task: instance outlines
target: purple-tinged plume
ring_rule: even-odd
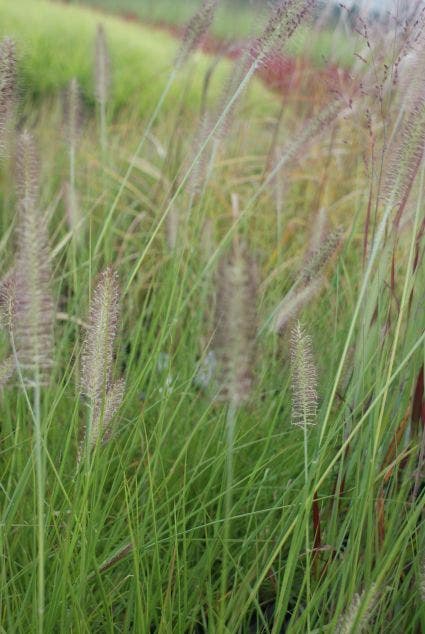
[[[12,268],[3,278],[0,282],[0,325],[9,332],[11,332],[13,324],[15,308],[15,268]]]
[[[316,4],[316,0],[280,0],[271,11],[269,19],[263,31],[258,40],[253,52],[255,57],[259,61],[264,61],[272,50],[278,47],[283,47],[292,36],[298,28],[309,16],[313,10]]]
[[[14,301],[12,325],[13,338],[20,370],[24,378],[31,384],[46,382],[48,372],[52,365],[54,309],[51,287],[51,273],[47,226],[46,221],[38,206],[38,162],[33,137],[25,130],[20,136],[18,142],[17,168],[18,204],[18,227],[17,254],[14,275]]]
[[[387,163],[383,190],[385,201],[397,205],[403,211],[419,170],[424,155],[425,141],[425,95],[419,98],[411,108],[397,138],[387,151]]]
[[[193,52],[198,48],[210,27],[213,21],[214,15],[218,4],[218,0],[203,0],[202,4],[198,11],[194,14],[186,26],[181,45],[175,60],[175,68],[181,68]]]
[[[112,378],[112,369],[114,354],[114,346],[117,330],[119,310],[120,293],[118,275],[112,267],[108,267],[100,274],[94,289],[90,305],[88,324],[83,349],[82,361],[81,390],[88,400],[91,410],[91,419],[90,428],[86,430],[86,443],[91,449],[99,440],[105,441],[111,436],[111,422],[122,401],[124,390],[124,380],[113,383]]]
[[[12,39],[6,37],[0,45],[0,154],[4,154],[7,143],[7,137],[12,119],[15,105],[16,81],[16,68],[15,45]]]

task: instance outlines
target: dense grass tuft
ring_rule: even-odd
[[[15,3],[0,1],[1,32],[16,39],[18,102],[7,112],[7,149],[0,157],[1,280],[0,285],[0,477],[2,497],[0,543],[0,615],[4,632],[156,632],[201,633],[359,632],[416,634],[425,629],[424,576],[424,524],[425,204],[424,124],[425,92],[409,69],[425,57],[425,13],[418,11],[402,30],[359,22],[346,38],[363,36],[366,53],[352,63],[350,78],[305,95],[295,89],[280,101],[256,82],[255,74],[277,41],[287,47],[294,26],[300,29],[309,0],[294,0],[273,13],[262,40],[233,65],[197,54],[192,40],[181,68],[175,66],[177,43],[162,34],[106,17],[78,7],[25,0]]]

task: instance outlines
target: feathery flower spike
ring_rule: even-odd
[[[218,276],[218,285],[216,311],[216,325],[215,344],[217,352],[218,367],[221,374],[221,397],[238,406],[248,399],[252,387],[255,356],[255,345],[257,325],[256,300],[257,292],[257,278],[255,265],[245,248],[235,243],[231,254],[221,264]]]
[[[291,342],[291,354],[292,388],[293,399],[292,410],[292,424],[302,427],[315,424],[316,420],[318,399],[317,394],[317,372],[313,356],[311,339],[302,328],[299,320],[292,329]]]
[[[194,14],[186,26],[181,45],[175,60],[175,67],[180,68],[183,66],[191,54],[198,48],[211,25],[213,20],[216,8],[218,4],[218,0],[203,0],[202,4],[198,11]]]
[[[12,39],[6,37],[0,45],[0,154],[5,151],[7,133],[11,120],[15,103],[16,79],[16,68],[15,45]]]
[[[107,42],[104,28],[102,24],[98,24],[96,33],[95,44],[95,94],[97,101],[101,104],[106,104],[108,98],[110,83],[110,60]]]
[[[77,81],[74,77],[69,83],[65,93],[63,106],[64,128],[64,136],[69,146],[75,148],[78,139],[81,133],[82,115],[82,107],[80,93],[80,89]]]
[[[120,379],[113,384],[112,379],[112,366],[119,311],[119,301],[120,293],[117,273],[112,267],[108,267],[100,274],[94,289],[89,311],[89,319],[83,348],[81,382],[81,391],[88,398],[91,409],[91,428],[86,431],[86,440],[90,449],[100,440],[105,442],[111,437],[111,422],[121,403],[124,392],[124,380]]]
[[[45,219],[38,209],[38,173],[36,152],[32,136],[26,131],[19,136],[17,164],[18,196],[18,250],[14,275],[14,299],[12,329],[17,358],[23,375],[32,382],[44,382],[48,371],[52,365],[54,309],[51,288],[51,273],[47,227]]]

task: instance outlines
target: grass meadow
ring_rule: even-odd
[[[425,343],[425,162],[425,11],[421,3],[404,13],[396,1],[386,22],[347,21],[343,10],[334,36],[314,18],[314,0],[287,0],[273,4],[260,22],[232,5],[242,41],[240,56],[206,55],[198,49],[208,31],[221,35],[223,7],[214,20],[215,1],[185,3],[186,12],[166,16],[187,26],[181,39],[107,12],[138,10],[104,1],[104,10],[44,0],[0,1],[0,515],[0,631],[6,634],[51,633],[335,633],[418,634],[425,630],[425,534],[424,530],[425,408],[424,385]],[[261,72],[280,52],[316,66],[319,82],[303,85],[296,67],[288,91],[272,91],[259,77]],[[324,43],[333,72],[323,76],[311,53]]]

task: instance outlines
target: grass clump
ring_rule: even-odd
[[[71,36],[79,28],[89,56],[75,57],[59,72],[59,64],[32,104],[30,90],[8,111],[8,131],[0,164],[1,224],[1,425],[0,480],[2,484],[0,591],[1,626],[8,632],[295,632],[417,632],[424,628],[423,573],[424,537],[424,361],[424,162],[418,148],[422,119],[412,129],[411,118],[425,98],[414,85],[414,100],[401,81],[402,67],[425,50],[425,18],[421,11],[403,32],[375,32],[361,70],[353,64],[353,84],[304,109],[273,108],[265,120],[252,110],[248,89],[272,43],[289,36],[284,2],[272,13],[256,50],[248,49],[215,101],[205,100],[201,109],[171,109],[167,103],[197,54],[192,46],[178,72],[175,47],[162,51],[171,79],[160,78],[153,91],[158,101],[147,111],[137,103],[113,117],[120,89],[114,79],[100,95],[109,117],[80,104],[80,89],[94,95],[96,15],[41,1],[42,19],[22,26],[20,5],[0,5],[14,36],[19,29],[17,81],[28,81],[28,58],[34,61],[32,86],[44,86],[45,44],[69,52]],[[109,57],[116,73],[140,30],[107,18],[99,31],[104,81]],[[294,1],[299,29],[308,2]],[[62,15],[69,16],[68,27],[57,25]]]

